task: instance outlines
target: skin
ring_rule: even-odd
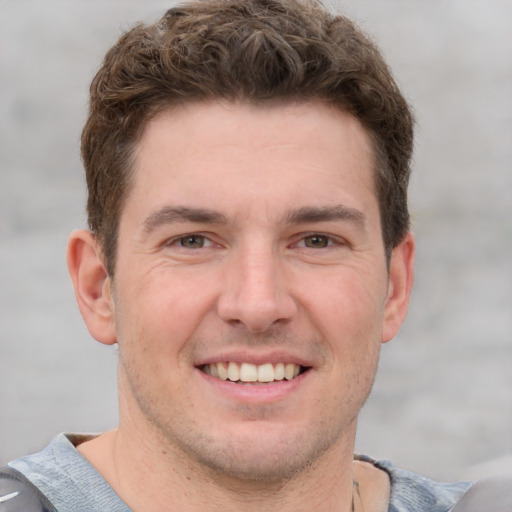
[[[259,510],[269,506],[282,510],[349,511],[355,477],[360,480],[364,510],[387,510],[389,483],[387,477],[370,465],[352,462],[357,416],[373,385],[381,343],[391,340],[404,320],[413,280],[414,240],[409,233],[394,250],[387,267],[374,182],[374,163],[368,134],[355,118],[328,105],[315,102],[256,106],[208,101],[172,108],[148,123],[136,152],[134,183],[121,214],[115,277],[108,277],[95,239],[87,230],[73,233],[68,248],[68,262],[80,309],[91,334],[103,344],[119,343],[120,424],[117,429],[78,447],[133,510],[166,510],[169,502],[178,510]],[[262,363],[293,362],[307,369],[296,380],[249,386],[224,382],[202,372],[203,365],[219,361]]]

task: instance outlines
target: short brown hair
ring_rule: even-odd
[[[387,254],[402,240],[409,227],[407,192],[413,141],[413,119],[409,109],[377,47],[346,17],[330,13],[316,0],[195,0],[170,10],[155,24],[137,26],[125,33],[108,53],[90,88],[90,111],[82,136],[82,156],[86,172],[89,195],[87,206],[90,229],[100,241],[108,272],[113,276],[116,254],[118,223],[125,198],[130,188],[133,152],[147,122],[167,107],[177,103],[218,98],[256,102],[318,99],[333,104],[357,117],[371,135],[376,159],[376,189],[380,207],[383,238]]]

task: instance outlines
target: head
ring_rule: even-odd
[[[195,475],[278,482],[314,468],[338,468],[341,459],[350,467],[357,416],[372,387],[381,343],[394,337],[405,316],[412,283],[414,243],[408,229],[406,194],[412,138],[411,115],[376,47],[345,18],[331,15],[313,0],[207,0],[170,10],[156,25],[135,27],[109,52],[91,87],[91,111],[83,136],[83,156],[88,177],[90,231],[73,234],[68,247],[68,262],[81,312],[93,337],[105,344],[119,343],[120,436],[140,442],[159,459],[162,444],[172,465]]]
[[[378,198],[384,246],[387,256],[403,239],[409,228],[407,193],[413,137],[413,122],[411,113],[378,49],[351,21],[342,16],[329,13],[317,1],[295,0],[199,0],[171,9],[155,24],[137,26],[125,33],[107,55],[91,86],[90,113],[82,135],[82,157],[86,171],[89,194],[87,208],[90,229],[100,243],[107,271],[112,277],[115,269],[119,218],[133,181],[133,161],[142,133],[149,122],[169,107],[206,100],[222,99],[257,104],[284,103],[317,100],[331,105],[357,118],[370,135],[375,165],[375,192]]]

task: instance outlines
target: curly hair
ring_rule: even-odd
[[[81,149],[89,193],[87,207],[89,227],[100,241],[108,274],[114,274],[119,217],[131,183],[134,151],[146,124],[160,112],[172,105],[215,98],[256,103],[319,99],[350,113],[359,120],[371,136],[376,164],[375,182],[382,223],[382,234],[387,254],[401,241],[409,228],[407,192],[413,143],[413,116],[378,48],[353,22],[341,15],[332,14],[316,0],[195,0],[169,10],[157,23],[149,25],[139,24],[124,34],[108,52],[90,87],[90,110],[82,135]]]

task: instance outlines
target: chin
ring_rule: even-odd
[[[287,426],[254,428],[254,425],[245,432],[235,431],[225,436],[202,436],[187,440],[186,446],[180,447],[185,450],[189,460],[193,460],[212,474],[212,478],[218,479],[223,477],[229,480],[236,480],[258,484],[277,484],[284,483],[315,465],[323,455],[343,438],[343,432],[327,432],[321,429],[306,432],[294,431]]]
[[[289,480],[303,471],[312,464],[312,458],[300,451],[296,444],[295,447],[287,446],[272,447],[265,451],[261,446],[256,450],[251,449],[240,450],[233,446],[228,450],[224,449],[196,454],[197,459],[203,466],[212,470],[216,478],[222,475],[227,478],[249,482],[275,484]]]

